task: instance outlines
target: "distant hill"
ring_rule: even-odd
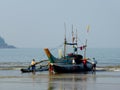
[[[16,48],[16,47],[12,45],[8,45],[2,37],[0,37],[0,48]]]

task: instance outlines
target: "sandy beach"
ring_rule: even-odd
[[[34,74],[32,73],[22,73],[18,70],[0,70],[0,90],[114,90],[112,89],[117,90],[120,88],[120,72],[103,71],[94,73],[89,73],[69,74],[49,74],[47,71],[43,72],[38,72]]]

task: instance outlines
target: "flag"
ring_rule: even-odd
[[[84,45],[80,47],[80,50],[82,50],[86,48],[88,46]]]
[[[89,32],[90,28],[89,24],[87,27],[87,34]]]
[[[83,47],[81,45],[80,50],[83,50]]]

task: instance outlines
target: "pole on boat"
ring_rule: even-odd
[[[84,59],[86,59],[86,50],[87,44],[87,40],[86,38],[85,46],[84,55]]]
[[[64,39],[64,57],[65,59],[66,51],[66,42],[67,44],[66,37],[66,23],[64,23],[65,32]]]
[[[85,46],[84,57],[85,59],[86,57],[86,52],[87,44],[87,40],[86,38]],[[90,29],[90,26],[88,24],[87,29],[87,35]]]
[[[74,43],[74,36],[73,27],[73,23],[72,25],[72,43]],[[74,45],[73,46],[74,48]]]
[[[76,43],[77,45],[76,46],[78,47],[77,41],[78,37],[77,32],[77,28],[76,31]],[[77,49],[77,53],[78,55],[78,51]]]
[[[77,46],[78,48],[77,44],[77,37],[78,39],[77,34],[77,28],[76,31],[76,37],[74,36],[73,25],[72,26],[72,42],[74,50],[74,54],[79,52],[77,52]],[[74,43],[75,41],[76,43]]]
[[[86,58],[86,52],[87,44],[87,40],[86,38],[85,45],[85,49],[84,54],[84,58]],[[90,29],[90,26],[88,24],[87,29],[87,36]]]
[[[74,41],[75,39],[73,29],[73,23],[72,26],[72,42],[73,46],[72,44],[73,48],[74,55],[75,53],[74,47],[75,49],[74,45]]]

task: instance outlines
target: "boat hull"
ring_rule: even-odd
[[[59,64],[54,64],[53,63],[52,68],[51,72],[60,73],[77,73],[82,72],[93,71],[93,65],[89,63],[85,64],[87,65],[81,64],[75,64],[71,65],[73,64],[69,65]]]
[[[34,70],[30,69],[26,68],[28,69],[21,69],[21,72],[24,73],[35,72],[48,71],[48,68],[40,68],[42,69],[39,68]]]

